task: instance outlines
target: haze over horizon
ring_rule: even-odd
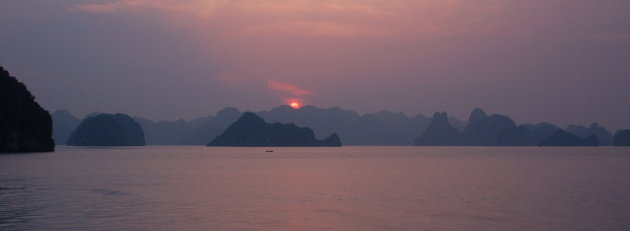
[[[296,99],[303,104],[326,108],[334,106],[363,113],[391,110],[412,116],[419,113],[429,116],[436,111],[447,111],[452,116],[465,119],[473,108],[482,108],[488,112],[508,115],[518,123],[550,122],[558,125],[599,123],[611,130],[630,127],[630,13],[630,0],[589,1],[585,0],[526,1],[474,0],[429,1],[377,0],[226,1],[222,0],[60,0],[54,1],[6,0],[0,9],[0,63],[27,86],[47,110],[67,109],[80,116],[94,111],[126,113],[155,120],[189,119],[210,114],[229,105],[242,110],[263,111]]]

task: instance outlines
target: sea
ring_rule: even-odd
[[[54,153],[0,154],[0,231],[27,230],[258,230],[568,230],[630,230],[630,148],[612,147],[388,147],[351,146],[336,148],[228,148],[193,146],[160,146],[109,148],[59,146]]]

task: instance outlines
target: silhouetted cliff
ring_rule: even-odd
[[[127,115],[123,114],[100,114],[88,117],[83,120],[71,135],[66,145],[77,146],[145,146],[144,134],[143,130],[137,122]]]
[[[241,116],[241,112],[237,109],[232,107],[227,107],[217,112],[216,116],[206,116],[197,118],[187,122],[183,120],[154,122],[145,118],[135,117],[134,119],[140,123],[145,133],[145,138],[147,145],[205,145],[223,132],[229,125],[237,120]]]
[[[183,144],[190,145],[204,145],[218,136],[231,124],[238,120],[242,113],[238,109],[231,107],[227,107],[217,112],[216,116],[211,118],[201,119],[194,120],[189,123],[192,130],[190,135],[191,136],[185,139]]]
[[[317,146],[324,146],[341,147],[342,145],[341,140],[339,136],[335,133],[333,133],[333,134],[321,141],[318,141],[319,145]]]
[[[615,134],[613,144],[615,146],[630,146],[630,130],[620,130]]]
[[[541,146],[597,146],[597,139],[594,135],[590,136],[585,139],[580,138],[572,134],[561,129],[557,129],[553,134],[541,141],[538,145]]]
[[[263,111],[256,114],[266,121],[284,123],[293,123],[299,127],[307,127],[312,129],[316,137],[322,137],[333,132],[344,138],[344,144],[361,145],[436,145],[449,146],[453,145],[496,146],[530,146],[537,145],[557,131],[558,127],[548,123],[530,124],[524,124],[517,127],[514,121],[507,116],[495,114],[489,116],[481,109],[475,109],[470,115],[467,123],[442,113],[436,113],[435,118],[426,117],[420,114],[413,117],[409,117],[403,113],[397,113],[385,110],[379,112],[360,115],[356,112],[335,107],[324,109],[311,106],[306,106],[299,109],[294,109],[288,106],[281,106],[268,111]],[[206,145],[208,140],[213,140],[223,132],[229,126],[241,117],[242,113],[238,109],[229,107],[221,110],[214,116],[203,116],[188,122],[183,120],[154,122],[141,118],[135,118],[144,131],[146,143],[157,145]],[[602,137],[606,137],[607,130],[594,123],[590,128],[582,126],[569,126],[567,132],[576,134],[584,143],[579,145],[593,145],[602,143]],[[57,119],[54,115],[55,124]]]
[[[269,124],[255,114],[250,112],[245,112],[238,120],[232,124],[220,135],[208,144],[208,146],[247,146],[251,147],[282,146],[342,146],[339,138],[335,133],[323,140],[317,140],[313,131],[309,128],[300,128],[293,124],[283,124],[277,123]]]
[[[566,131],[584,139],[589,136],[594,135],[596,136],[599,142],[599,145],[603,146],[607,146],[612,145],[613,141],[613,135],[605,128],[596,123],[592,123],[589,128],[581,125],[571,125],[566,128]]]
[[[74,131],[80,122],[80,120],[73,115],[67,110],[58,110],[51,114],[53,122],[53,137],[56,144],[61,145],[65,145],[72,132]]]
[[[530,141],[532,133],[526,126],[522,125],[515,128],[506,130],[500,134],[498,139],[494,145],[501,146],[528,146],[537,144]]]
[[[506,136],[511,136],[518,135],[518,133],[512,133],[517,128],[515,123],[510,118],[506,116],[495,114],[488,117],[482,109],[475,109],[471,114],[468,124],[463,133],[463,145],[481,146],[508,145],[512,145],[505,141],[507,140]],[[501,140],[504,140],[502,143]]]
[[[560,129],[556,126],[552,124],[548,123],[539,123],[534,125],[530,124],[525,124],[518,127],[522,129],[526,132],[527,136],[527,140],[526,144],[529,145],[537,145],[555,132]]]
[[[154,122],[150,120],[144,118],[138,117],[134,117],[134,120],[138,122],[144,131],[145,141],[146,145],[181,145],[185,143],[184,140],[189,137],[191,137],[192,130],[191,129],[184,120],[168,121],[164,121]]]
[[[594,134],[591,135],[584,138],[583,139],[584,146],[599,146],[599,141],[596,135]]]
[[[361,115],[353,111],[333,107],[325,109],[312,106],[307,106],[297,109],[284,105],[275,108],[269,111],[263,111],[256,114],[268,122],[293,123],[297,126],[312,128],[317,137],[324,137],[334,132],[344,138],[344,144],[359,145],[413,145],[413,139],[425,130],[432,119],[420,114],[410,117],[402,113],[398,113],[386,110],[374,113],[369,113]],[[241,116],[241,112],[235,108],[228,107],[219,111],[215,116],[204,116],[187,122],[182,120],[154,122],[143,118],[135,118],[143,127],[147,144],[174,145],[206,145],[208,140],[212,140],[223,132],[227,127]],[[449,116],[449,123],[458,130],[463,130],[467,123]]]
[[[429,126],[423,134],[415,139],[414,144],[421,146],[441,146],[462,145],[462,134],[454,127],[449,123],[448,116],[446,112],[441,112],[443,113],[436,112],[433,116],[432,120]]]
[[[475,123],[488,117],[486,113],[483,109],[477,108],[475,108],[471,113],[468,120],[468,124]]]
[[[383,111],[361,115],[354,111],[333,107],[325,109],[312,106],[306,106],[299,109],[294,109],[288,106],[280,106],[268,111],[259,112],[258,115],[266,121],[272,122],[289,123],[294,123],[298,126],[311,127],[319,138],[335,132],[344,138],[344,144],[349,145],[411,145],[415,137],[420,133],[425,130],[431,120],[423,115],[417,115],[413,117],[409,117],[403,113],[397,113],[385,110]]]
[[[477,108],[472,111],[469,117],[468,123],[461,133],[455,128],[449,124],[446,113],[436,113],[431,123],[424,133],[415,139],[415,145],[430,146],[458,146],[462,145],[473,146],[530,146],[534,145],[547,146],[595,146],[599,145],[599,136],[606,137],[606,130],[594,123],[584,137],[579,137],[548,123],[541,123],[533,125],[527,124],[517,126],[515,122],[507,116],[495,114],[489,116],[481,109]]]
[[[44,109],[36,102],[34,97],[28,90],[26,86],[8,73],[4,68],[0,66],[0,152],[45,152],[54,151],[55,144],[52,138],[52,119],[48,111]]]

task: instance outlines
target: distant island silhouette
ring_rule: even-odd
[[[238,109],[231,107],[227,107],[217,112],[216,116],[204,116],[187,122],[183,120],[154,122],[150,120],[138,117],[135,118],[142,126],[145,132],[145,136],[147,144],[172,145],[205,145],[223,132],[229,125],[237,120],[242,114]]]
[[[600,146],[609,146],[613,144],[613,135],[609,131],[602,127],[597,123],[593,123],[588,127],[580,125],[570,125],[564,130],[579,137],[580,138],[584,139],[592,135],[595,135],[597,139]]]
[[[410,145],[433,146],[591,146],[596,145],[600,146],[613,145],[613,134],[597,123],[593,123],[589,126],[570,125],[564,129],[549,123],[527,124],[518,125],[507,116],[498,114],[488,115],[484,110],[477,108],[472,111],[467,121],[448,116],[446,112],[435,113],[431,118],[420,114],[410,118],[403,113],[384,111],[360,115],[356,112],[335,107],[325,109],[309,106],[296,109],[283,105],[271,110],[254,113],[265,121],[283,123],[293,123],[297,126],[311,128],[317,137],[323,137],[336,132],[344,141],[344,145]],[[234,107],[227,107],[212,115],[201,117],[188,121],[183,120],[154,122],[140,117],[134,117],[144,130],[146,145],[207,145],[244,114]],[[63,133],[75,129],[78,119],[63,109],[52,114],[55,127],[64,128],[55,131],[55,137],[64,137]],[[624,133],[620,133],[618,144],[628,140]],[[550,137],[559,130],[567,132],[573,138],[563,139],[569,137],[564,133]],[[564,142],[576,137],[584,142]],[[61,144],[66,141],[56,141]]]
[[[67,110],[59,110],[52,113],[51,115],[54,122],[53,125],[53,138],[57,145],[65,145],[73,131],[74,131],[81,121],[81,120],[77,118],[73,115]]]
[[[614,137],[613,145],[616,146],[630,146],[630,130],[626,129],[627,130],[621,130],[616,133]]]
[[[572,125],[568,127],[571,131],[578,132],[586,137],[582,138],[569,132],[547,123],[542,123],[534,125],[527,124],[518,126],[508,117],[503,115],[495,114],[489,116],[481,109],[476,109],[469,115],[469,120],[462,133],[453,128],[446,119],[447,115],[445,112],[435,114],[429,128],[416,138],[414,144],[422,146],[597,146],[600,144],[599,140],[604,140],[606,144],[612,135],[604,128],[594,123],[590,128]]]
[[[138,123],[129,116],[125,114],[100,114],[86,117],[71,134],[66,144],[72,146],[145,146],[144,134],[143,130],[139,123]]]
[[[324,137],[335,132],[344,138],[344,145],[411,145],[414,137],[425,129],[431,119],[421,115],[408,117],[403,113],[396,113],[389,111],[384,111],[360,115],[354,111],[344,110],[336,107],[325,109],[310,106],[306,106],[296,110],[288,106],[282,105],[271,110],[255,113],[268,122],[293,123],[299,126],[313,128],[316,137]],[[237,109],[230,106],[221,110],[215,115],[204,116],[188,121],[181,120],[156,122],[140,117],[133,117],[144,128],[146,145],[205,145],[223,132],[228,126],[239,118],[243,114]],[[52,114],[57,127],[77,127],[72,123],[67,123],[73,121],[63,117],[55,117],[66,113],[61,110]],[[448,119],[459,129],[463,129],[465,122],[452,117]],[[57,130],[55,136],[63,136],[57,134]],[[65,140],[57,142],[65,143]]]
[[[313,130],[307,127],[303,128],[299,127],[294,124],[266,123],[262,118],[251,112],[245,112],[237,121],[232,124],[221,134],[209,143],[208,146],[227,146],[250,147],[312,147],[323,146],[338,147],[342,146],[339,136],[335,133],[322,140],[316,139]]]
[[[458,130],[449,123],[448,118],[448,114],[445,112],[435,112],[430,124],[424,133],[415,139],[414,144],[421,146],[445,146],[462,145],[462,135],[459,130]]]
[[[598,146],[598,142],[597,138],[594,134],[587,137],[583,139],[562,129],[559,129],[543,140],[537,145],[542,146]]]
[[[36,102],[34,97],[23,83],[19,82],[15,77],[11,76],[7,70],[0,66],[0,152],[49,152],[54,151],[55,144],[52,138],[52,120],[51,115]]]

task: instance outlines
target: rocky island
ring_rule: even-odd
[[[613,144],[615,146],[630,146],[630,130],[626,129],[627,130],[620,130],[617,132],[616,133],[614,137]]]
[[[250,112],[246,112],[235,122],[228,127],[224,132],[209,143],[208,146],[222,146],[245,147],[314,147],[319,146],[338,147],[342,146],[340,139],[335,132],[324,140],[320,140],[316,139],[313,130],[307,127],[301,128],[293,124],[267,123],[255,114]]]
[[[52,138],[52,119],[48,111],[42,108],[35,100],[34,96],[30,93],[25,85],[12,76],[0,65],[0,152],[49,152],[54,151],[55,144]]]
[[[67,142],[67,145],[74,146],[145,146],[144,132],[140,125],[133,119],[129,116],[124,114],[97,114],[99,115],[90,116],[83,120],[73,132]]]
[[[452,146],[461,145],[462,141],[462,136],[461,132],[454,127],[449,123],[448,116],[447,112],[435,112],[431,121],[431,122],[426,131],[419,136],[414,140],[414,144],[418,146]]]
[[[53,122],[53,138],[57,145],[65,145],[72,132],[74,131],[81,121],[81,120],[77,118],[68,111],[69,110],[58,110],[52,113],[51,114]]]
[[[598,146],[598,141],[596,135],[591,135],[583,139],[562,129],[558,129],[552,134],[540,142],[537,146]]]
[[[476,108],[471,114],[467,125],[462,134],[463,136],[463,144],[470,146],[496,146],[511,145],[517,143],[516,141],[520,139],[520,132],[516,131],[517,127],[515,123],[508,117],[503,115],[495,114],[489,116],[481,109]]]

